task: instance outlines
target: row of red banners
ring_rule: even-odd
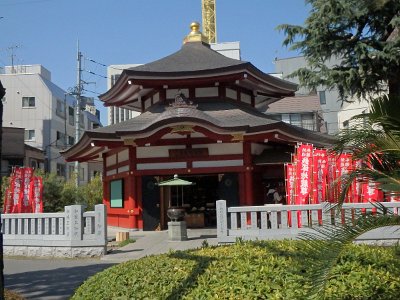
[[[337,202],[344,186],[341,180],[342,176],[351,172],[351,171],[361,167],[361,162],[353,159],[351,154],[347,153],[337,154],[329,152],[324,149],[318,149],[309,144],[298,144],[291,163],[285,165],[286,199],[287,204],[316,204],[324,202]],[[383,201],[399,201],[398,197],[390,197],[386,195],[379,189],[377,184],[365,178],[359,178],[354,180],[347,194],[345,202],[352,203]]]
[[[27,168],[15,167],[10,177],[10,184],[5,193],[4,213],[43,213],[43,184],[42,177],[33,175],[33,168]]]

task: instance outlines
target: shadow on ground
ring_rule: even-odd
[[[5,275],[5,287],[19,293],[28,299],[68,299],[81,284],[89,277],[113,265],[111,264],[90,264],[92,265],[65,267],[50,270],[30,271],[21,273]]]

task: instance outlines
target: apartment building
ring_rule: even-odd
[[[76,99],[64,90],[51,81],[51,72],[41,65],[18,65],[16,66],[5,66],[5,74],[0,74],[0,79],[6,90],[6,94],[2,101],[4,106],[3,119],[3,126],[9,127],[24,128],[24,144],[42,150],[45,156],[44,167],[46,171],[56,173],[67,178],[74,173],[74,163],[67,163],[60,154],[60,150],[63,150],[76,143],[75,134]],[[81,108],[82,110],[79,123],[81,132],[95,128],[101,125],[97,116]],[[86,183],[94,173],[100,171],[101,166],[85,164],[80,164],[80,184]],[[2,141],[7,144],[7,139]]]

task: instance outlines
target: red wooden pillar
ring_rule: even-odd
[[[251,143],[247,142],[243,142],[243,155],[245,171],[244,172],[245,196],[245,204],[248,205],[252,205],[254,204],[253,191],[253,168],[252,164],[251,147]]]
[[[141,176],[135,176],[136,188],[136,194],[138,214],[137,218],[138,228],[139,229],[143,229],[143,222],[142,213],[143,209],[142,200],[142,180]]]
[[[105,179],[106,177],[106,154],[104,153],[102,154],[103,164],[103,174],[102,178],[103,188],[103,205],[104,203],[107,207],[107,210],[109,210],[109,182]]]
[[[129,228],[133,228],[138,229],[138,221],[137,219],[139,214],[139,210],[137,204],[137,197],[136,176],[134,175],[136,172],[136,147],[129,146],[129,174],[127,179],[128,189],[128,213],[129,211],[128,224]]]

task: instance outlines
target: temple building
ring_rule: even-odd
[[[160,60],[124,70],[114,86],[100,97],[106,106],[115,106],[141,112],[137,117],[124,122],[85,132],[79,142],[63,153],[67,161],[103,161],[104,202],[107,206],[108,225],[141,230],[165,229],[168,221],[166,211],[169,206],[181,206],[187,209],[187,222],[189,227],[215,226],[215,200],[226,199],[229,206],[263,204],[266,182],[284,182],[284,163],[289,161],[297,142],[309,143],[322,147],[332,144],[332,138],[326,135],[301,128],[271,118],[257,110],[258,106],[275,102],[294,95],[296,85],[264,73],[248,62],[228,58],[211,49],[200,32],[198,23],[192,23],[190,32],[180,50]],[[184,187],[159,187],[158,183],[176,175],[195,184]]]

